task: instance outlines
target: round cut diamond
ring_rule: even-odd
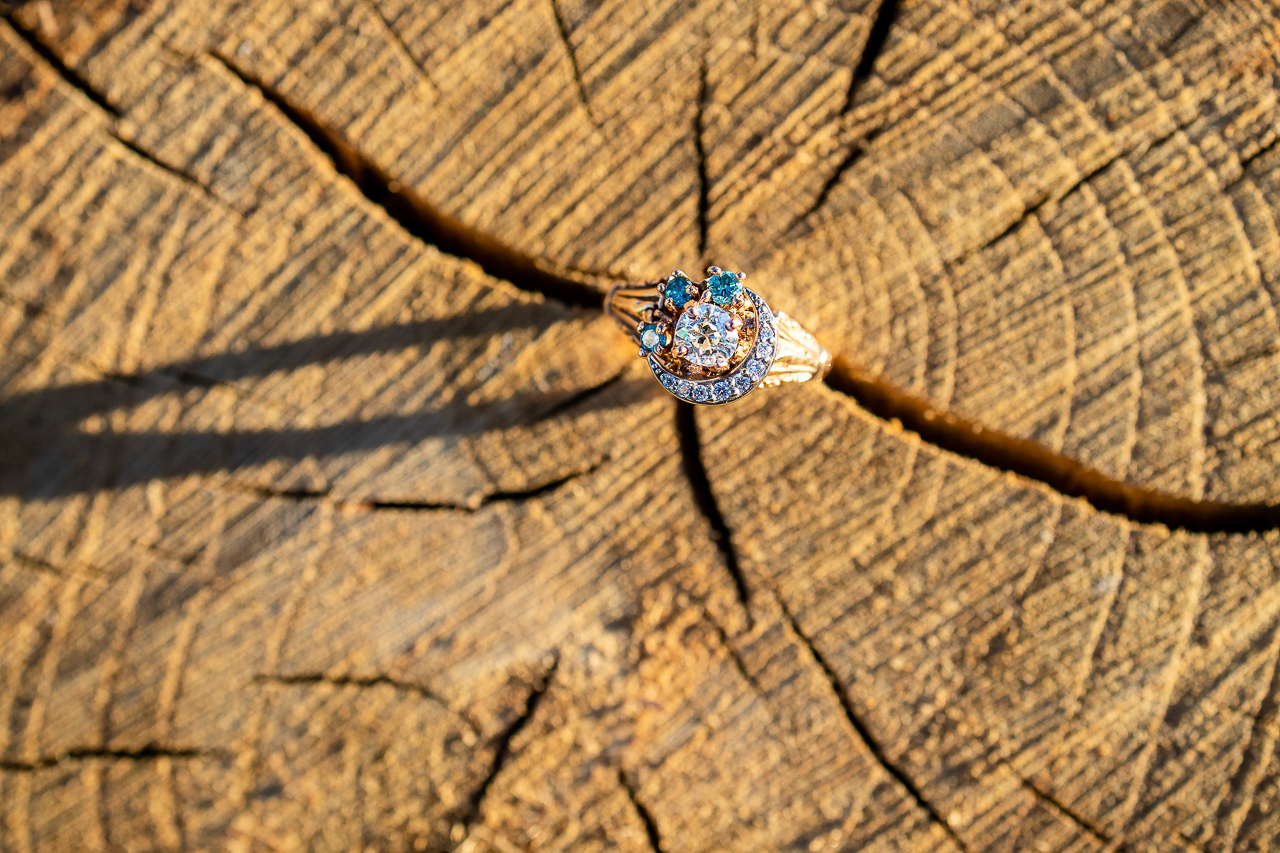
[[[679,353],[690,362],[705,368],[724,367],[738,346],[739,335],[731,314],[723,308],[710,303],[696,303],[685,310],[677,321],[675,335]]]

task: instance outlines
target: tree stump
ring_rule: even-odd
[[[0,850],[755,851],[1260,851],[1280,848],[1280,324],[1279,6],[1251,0],[925,0],[586,2],[581,0],[39,1],[0,5]],[[758,392],[735,406],[689,409],[665,394],[598,306],[607,282],[713,263],[749,272],[749,283],[816,333],[840,361],[828,381]]]

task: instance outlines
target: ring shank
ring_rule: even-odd
[[[832,356],[816,339],[795,320],[783,312],[774,311],[777,334],[777,354],[771,368],[761,383],[761,387],[772,387],[788,382],[799,382],[824,378],[832,367]]]
[[[639,326],[647,320],[652,310],[656,308],[658,301],[660,281],[641,283],[633,283],[621,282],[613,285],[605,295],[604,310],[636,344],[640,344]]]

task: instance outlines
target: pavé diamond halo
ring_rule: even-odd
[[[663,387],[680,399],[700,405],[714,405],[736,401],[758,387],[822,377],[830,369],[831,357],[816,339],[785,314],[773,312],[761,296],[743,285],[746,275],[711,266],[705,279],[696,283],[680,269],[659,280],[642,284],[620,283],[609,290],[604,309],[639,346],[640,352]]]

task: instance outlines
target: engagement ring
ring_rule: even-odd
[[[773,312],[763,298],[743,284],[745,273],[726,271],[712,265],[705,280],[697,283],[679,269],[659,280],[640,284],[618,283],[606,295],[605,310],[631,338],[663,387],[680,399],[696,404],[715,405],[737,400],[757,388],[824,377],[831,365],[831,357],[815,338],[786,314]]]

